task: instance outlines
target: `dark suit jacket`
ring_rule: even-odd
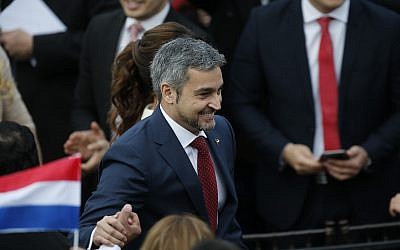
[[[253,7],[260,5],[260,0],[220,0],[216,1],[212,0],[188,0],[198,7],[207,11],[212,18],[209,29],[215,40],[219,50],[225,55],[228,63],[232,62],[231,61],[235,46],[245,25]]]
[[[111,67],[117,52],[117,48],[121,30],[125,22],[126,18],[122,10],[118,10],[94,18],[90,25],[85,36],[84,47],[82,52],[79,78],[75,92],[74,105],[72,114],[73,130],[83,130],[89,128],[91,121],[97,121],[101,127],[105,132],[108,137],[110,134],[110,130],[107,124],[107,113],[110,107]],[[164,22],[173,21],[182,24],[200,36],[205,37],[206,33],[177,13],[171,9]]]
[[[280,0],[263,7],[255,9],[241,38],[232,67],[231,80],[226,88],[229,94],[224,100],[228,104],[234,123],[253,144],[257,152],[257,207],[264,219],[276,227],[285,230],[291,227],[301,212],[310,183],[315,180],[313,176],[298,176],[290,167],[283,171],[279,171],[279,160],[284,146],[290,142],[304,144],[312,149],[315,127],[314,104],[306,49],[300,0]],[[347,195],[354,212],[353,223],[369,223],[387,219],[387,209],[389,198],[397,187],[396,183],[399,175],[399,161],[396,153],[400,143],[400,65],[400,18],[393,13],[368,2],[351,0],[339,89],[339,123],[342,148],[348,148],[353,145],[360,145],[365,148],[373,162],[372,168],[377,171],[368,175],[361,173],[357,177],[342,183],[348,191]]]
[[[135,249],[139,247],[147,232],[152,225],[160,219],[169,214],[190,213],[195,214],[205,221],[209,221],[207,214],[198,177],[185,152],[172,130],[159,109],[157,109],[153,115],[135,125],[120,137],[112,146],[103,159],[101,178],[97,190],[88,201],[80,222],[80,242],[83,246],[87,247],[91,233],[97,221],[106,215],[113,215],[122,208],[125,203],[131,203],[141,222],[142,232],[140,238],[134,240],[127,249]],[[234,217],[237,209],[237,199],[233,179],[233,171],[235,151],[235,142],[232,128],[225,118],[217,116],[215,128],[207,134],[210,149],[227,191],[226,203],[219,213],[219,220],[217,232],[217,236],[241,245],[241,231]],[[214,142],[219,138],[219,143]]]
[[[400,13],[400,1],[396,0],[371,0],[377,4],[384,6],[398,13]]]
[[[45,162],[56,159],[64,155],[63,150],[63,145],[68,136],[71,131],[71,124],[70,117],[72,97],[78,73],[78,61],[81,47],[81,43],[84,31],[91,17],[101,11],[106,10],[102,7],[111,7],[111,0],[103,0],[99,1],[95,0],[86,1],[80,0],[63,1],[57,0],[46,0],[44,1],[67,27],[68,31],[54,34],[33,36],[33,57],[38,64],[33,68],[29,60],[15,63],[16,81],[24,101],[36,125],[39,139],[42,149]]]

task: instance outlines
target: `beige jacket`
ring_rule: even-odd
[[[5,52],[1,46],[0,48],[0,121],[12,121],[25,126],[29,127],[34,134],[38,149],[40,162],[41,162],[41,152],[39,144],[37,137],[35,125],[30,114],[26,107],[16,86],[13,78],[11,73],[10,64],[7,56]]]

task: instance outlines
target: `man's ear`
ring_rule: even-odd
[[[162,96],[162,98],[166,103],[171,104],[175,103],[176,97],[176,92],[168,83],[164,82],[165,83],[162,83],[160,88]]]

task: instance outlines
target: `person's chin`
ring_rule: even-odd
[[[201,122],[200,125],[201,129],[205,131],[207,131],[212,130],[215,126],[215,121],[213,118],[212,120],[205,122]]]

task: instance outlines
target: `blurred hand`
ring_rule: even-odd
[[[394,217],[395,216],[399,214],[400,214],[400,192],[393,197],[391,198],[389,210],[390,215]]]
[[[102,130],[96,122],[91,122],[91,129],[87,130],[77,131],[71,133],[68,139],[64,144],[64,152],[67,154],[71,154],[80,153],[83,160],[87,160],[94,152],[88,149],[88,145],[96,142],[100,140],[105,140],[106,138]]]
[[[68,139],[64,144],[64,152],[67,154],[71,154],[80,153],[83,161],[86,161],[81,166],[82,170],[86,173],[93,171],[99,164],[104,154],[109,147],[109,143],[106,139],[103,131],[96,122],[91,122],[91,130],[76,131],[71,134]]]
[[[323,162],[323,165],[331,176],[338,180],[347,180],[357,175],[368,162],[368,154],[365,149],[359,146],[353,146],[345,152],[348,154],[349,158],[348,160],[341,160],[329,159]]]
[[[313,155],[309,147],[305,145],[289,143],[284,148],[282,154],[283,160],[293,168],[299,175],[311,174],[319,172],[322,170],[322,165]]]
[[[9,56],[17,60],[26,60],[31,58],[33,50],[33,38],[31,35],[20,29],[9,31],[0,33],[0,41],[4,48],[8,52]]]
[[[129,242],[140,235],[141,231],[140,222],[137,214],[132,211],[132,205],[127,204],[118,212],[112,216],[106,216],[101,220],[97,222],[96,229],[93,236],[93,242],[96,246],[105,245],[110,246],[117,245],[122,248]]]
[[[89,159],[85,162],[81,164],[81,168],[84,173],[89,173],[91,172],[98,167],[104,155],[109,148],[110,146],[110,142],[105,139],[101,139],[97,141],[88,145],[87,148],[89,151],[93,152]]]

